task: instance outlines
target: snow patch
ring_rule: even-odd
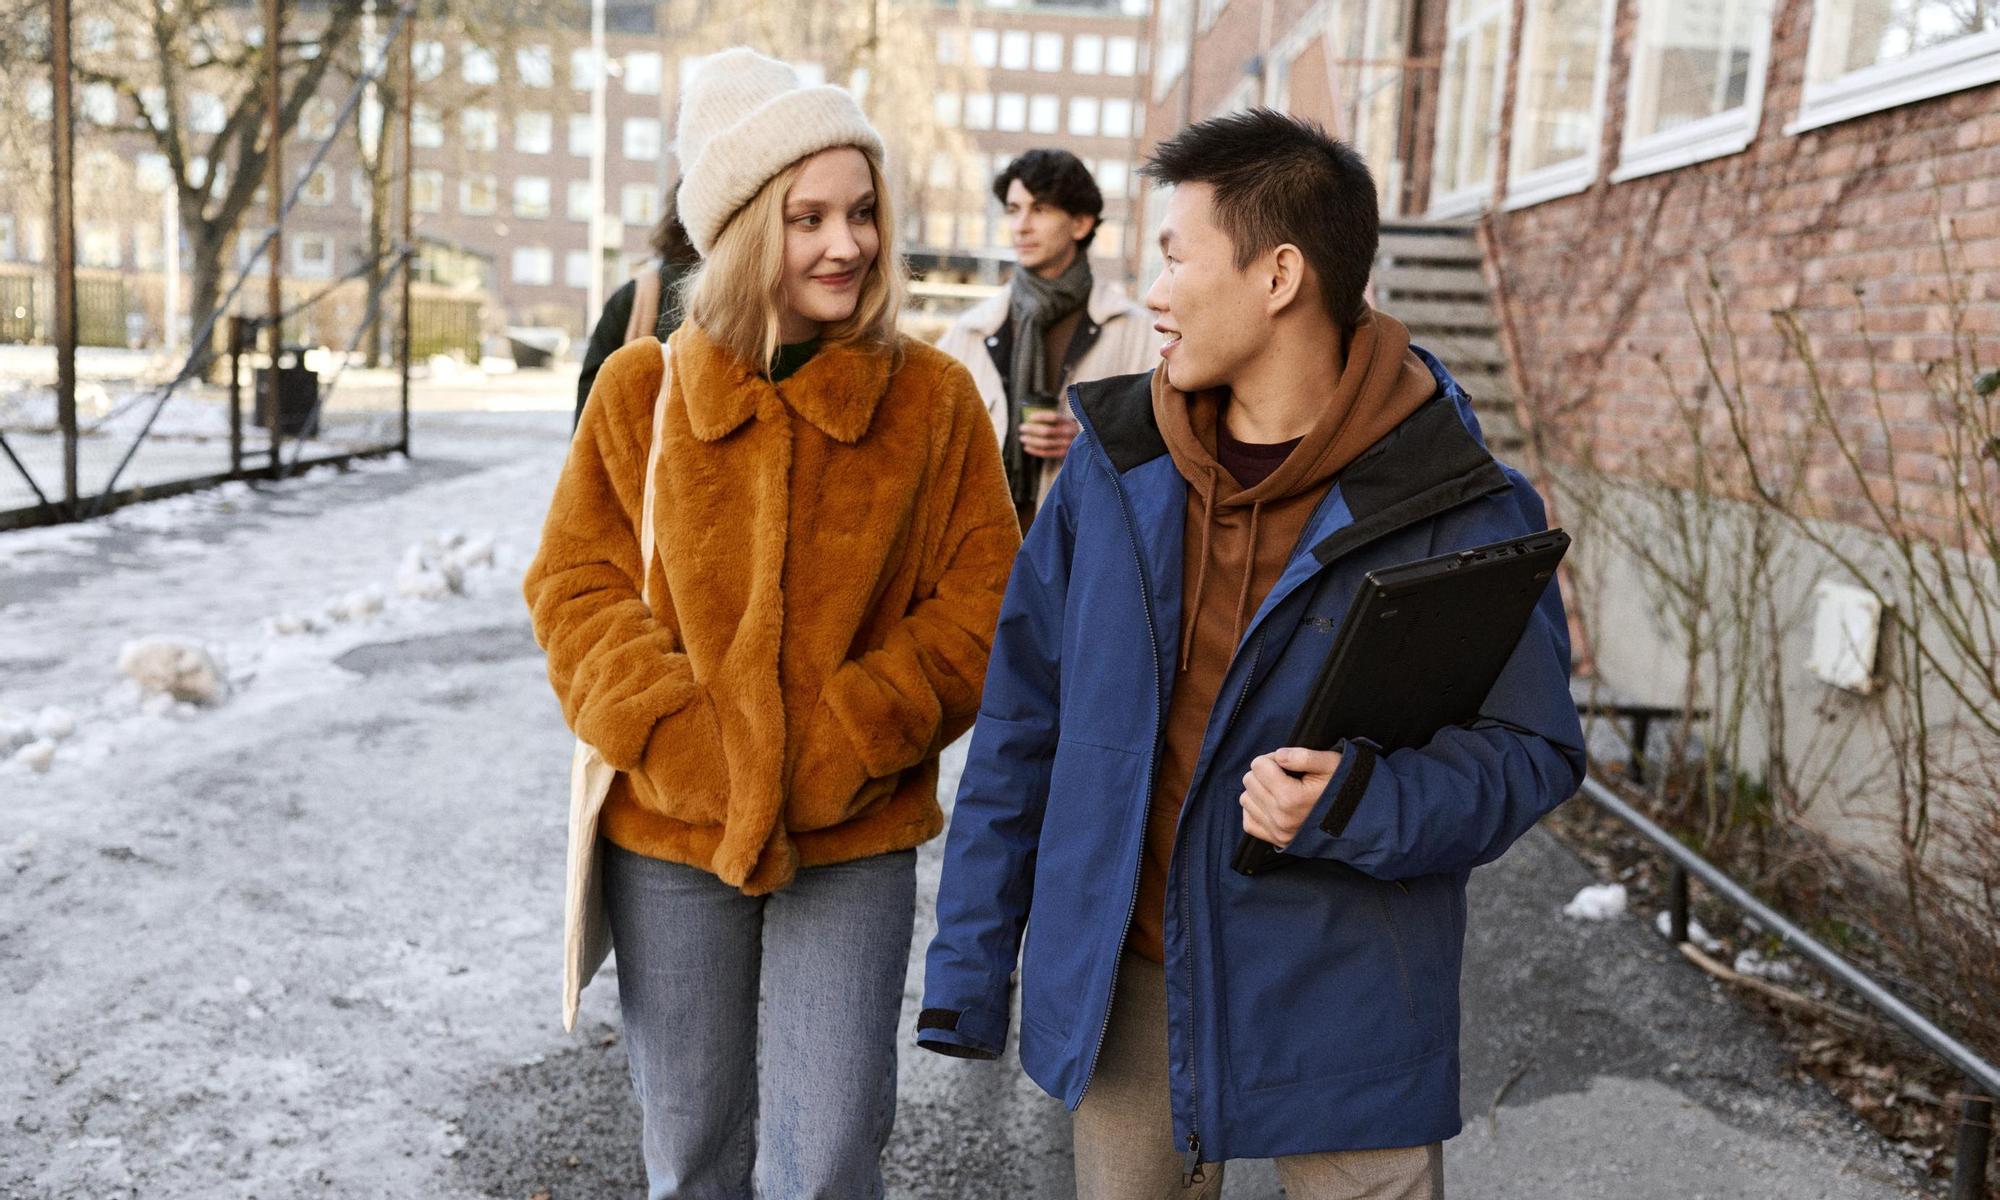
[[[1757,977],[1777,982],[1790,982],[1796,978],[1796,971],[1790,963],[1779,959],[1766,959],[1757,949],[1746,949],[1737,955],[1733,963],[1733,969],[1739,974]]]
[[[1706,930],[1697,919],[1689,917],[1688,939],[1699,948],[1710,954],[1719,953],[1724,950],[1723,944]],[[1671,938],[1671,918],[1668,912],[1662,911],[1656,915],[1654,924],[1657,931],[1661,936]]]
[[[15,764],[36,773],[44,773],[49,770],[56,756],[57,744],[54,740],[40,739],[29,743],[14,753],[11,760]]]
[[[145,710],[151,715],[165,715],[177,701],[201,705],[214,705],[226,698],[228,687],[221,665],[206,649],[193,643],[167,637],[149,637],[126,643],[120,651],[118,665],[120,672],[137,682],[146,693]]]
[[[1584,886],[1562,910],[1564,916],[1575,920],[1598,921],[1614,920],[1627,912],[1628,897],[1627,889],[1620,883]]]

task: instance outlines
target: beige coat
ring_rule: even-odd
[[[1064,381],[1065,389],[1069,384],[1149,371],[1157,363],[1160,338],[1153,330],[1151,317],[1115,284],[1098,279],[1086,304],[1086,326],[1079,326],[1078,336],[1085,336],[1086,328],[1094,326],[1096,339]],[[994,426],[997,437],[1004,445],[1008,407],[1004,384],[989,349],[1006,324],[1011,290],[1004,290],[961,314],[936,345],[966,365]],[[1062,462],[1050,459],[1044,463],[1040,495],[1045,497]]]

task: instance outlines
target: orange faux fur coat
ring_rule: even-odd
[[[937,834],[944,823],[936,795],[939,752],[973,723],[1008,572],[1020,540],[992,424],[965,368],[933,347],[909,340],[900,356],[832,344],[776,386],[690,323],[673,335],[673,377],[660,438],[652,612],[641,601],[639,544],[645,452],[664,371],[660,343],[643,337],[609,357],[586,406],[523,587],[551,680],[571,728],[621,772],[602,817],[605,837],[637,853],[699,867],[752,895],[781,888],[802,868],[910,848]]]

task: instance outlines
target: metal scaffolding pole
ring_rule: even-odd
[[[412,299],[412,278],[416,261],[413,212],[413,121],[415,78],[413,62],[416,36],[416,12],[413,8],[406,13],[400,60],[401,106],[399,118],[402,165],[401,191],[401,215],[402,271],[400,283],[399,355],[401,424],[399,448],[407,459],[410,452],[411,436],[411,363],[413,350]]]
[[[55,279],[58,419],[63,436],[64,507],[73,518],[79,503],[78,450],[79,433],[76,404],[77,303],[75,270],[74,153],[74,110],[72,100],[71,0],[52,0],[51,49],[53,125],[53,260]]]
[[[265,83],[267,118],[267,164],[266,184],[272,230],[268,248],[267,330],[269,359],[264,391],[270,451],[270,474],[273,479],[282,477],[280,385],[280,366],[283,339],[282,316],[282,273],[284,242],[282,224],[284,201],[281,124],[281,0],[264,0]]]

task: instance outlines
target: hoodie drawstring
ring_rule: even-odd
[[[1216,472],[1211,468],[1207,473],[1206,486],[1199,489],[1203,504],[1202,515],[1202,532],[1195,583],[1193,607],[1185,623],[1178,670],[1185,673],[1190,663],[1191,649],[1201,609],[1201,600],[1206,580],[1210,546],[1210,536],[1213,525],[1213,495],[1216,485]]]
[[[1247,616],[1247,604],[1252,583],[1257,556],[1258,523],[1262,505],[1262,500],[1252,503],[1248,542],[1231,640],[1232,653],[1241,640]]]

